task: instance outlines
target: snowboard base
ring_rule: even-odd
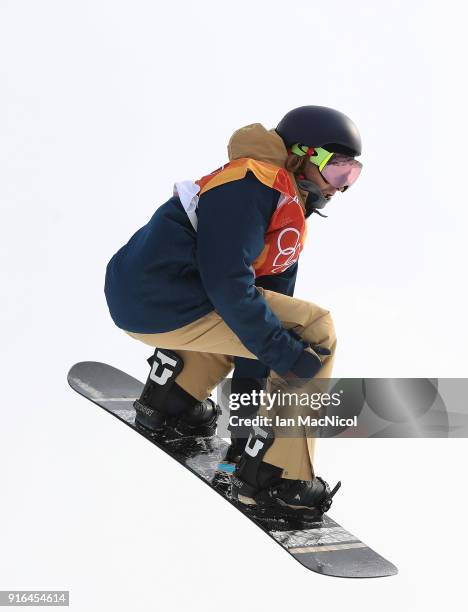
[[[230,495],[230,474],[218,468],[227,454],[228,443],[217,436],[205,437],[183,436],[169,427],[162,433],[154,434],[135,425],[135,410],[132,403],[140,396],[143,386],[141,382],[114,367],[98,362],[81,362],[73,366],[68,374],[68,382],[74,390],[118,418],[176,460],[205,482],[256,524],[306,568],[324,575],[353,578],[365,578],[389,576],[397,573],[397,568],[326,515],[322,521],[305,526],[294,519],[274,518],[254,506],[246,506],[235,501]]]

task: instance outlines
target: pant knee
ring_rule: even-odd
[[[329,311],[322,309],[317,314],[317,307],[311,305],[311,313],[310,322],[304,330],[303,336],[306,341],[315,344],[319,344],[333,351],[336,345],[337,338],[333,319],[331,314]]]

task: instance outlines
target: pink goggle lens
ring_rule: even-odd
[[[359,161],[344,155],[336,153],[325,166],[322,170],[321,173],[325,180],[337,189],[341,189],[345,187],[350,187],[356,181],[360,174],[362,169],[362,165]]]

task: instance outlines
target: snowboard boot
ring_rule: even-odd
[[[211,436],[215,434],[220,409],[211,398],[200,401],[192,396],[176,383],[175,379],[183,367],[183,361],[177,354],[166,349],[156,349],[154,355],[148,359],[151,370],[141,395],[133,404],[136,411],[135,421],[136,425],[152,432],[158,432],[168,427],[172,427],[181,434],[195,436]]]
[[[220,409],[210,397],[200,401],[197,400],[190,395],[191,402],[194,398],[196,402],[179,417],[175,426],[178,431],[186,435],[197,436],[211,436],[216,433],[217,421],[221,411]]]
[[[340,481],[331,492],[327,482],[320,477],[316,477],[311,481],[285,479],[277,476],[270,477],[278,469],[283,470],[262,462],[259,470],[261,474],[260,481],[265,478],[263,485],[252,485],[240,479],[236,471],[232,478],[232,497],[244,505],[255,506],[265,510],[269,516],[276,518],[299,518],[308,522],[321,521],[324,513],[328,511],[332,503],[333,497],[341,485]]]
[[[232,477],[232,497],[240,503],[250,506],[257,506],[267,515],[273,518],[284,518],[293,517],[308,522],[322,521],[323,514],[331,507],[333,497],[341,485],[339,481],[331,492],[329,486],[321,477],[316,477],[310,481],[288,479],[282,478],[283,469],[267,463],[262,460],[267,450],[273,443],[273,434],[271,429],[256,428],[253,435],[249,439],[239,464]]]

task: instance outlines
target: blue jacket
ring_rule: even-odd
[[[154,333],[171,331],[189,323],[215,309],[248,349],[266,365],[280,373],[288,371],[303,351],[303,345],[292,337],[273,313],[264,298],[255,288],[255,284],[283,293],[292,294],[296,277],[297,263],[279,275],[255,278],[251,265],[263,248],[263,237],[279,196],[278,192],[265,186],[250,171],[244,179],[219,186],[201,196],[198,208],[198,233],[194,230],[179,199],[175,196],[158,208],[148,223],[134,234],[126,245],[113,256],[107,267],[105,292],[111,316],[117,326],[128,331],[143,333]]]
[[[106,270],[105,293],[110,313],[116,325],[125,330],[140,333],[156,333],[174,330],[194,321],[215,309],[242,342],[264,365],[256,364],[250,371],[260,372],[272,368],[280,374],[286,373],[302,354],[304,346],[286,330],[254,285],[289,295],[293,294],[297,270],[297,262],[281,274],[255,278],[252,263],[264,248],[264,235],[279,198],[279,192],[261,183],[250,171],[244,178],[220,185],[202,194],[198,204],[198,231],[194,229],[178,197],[174,196],[157,209],[147,224],[136,232],[126,244],[111,259]],[[237,360],[239,366],[250,360]]]

